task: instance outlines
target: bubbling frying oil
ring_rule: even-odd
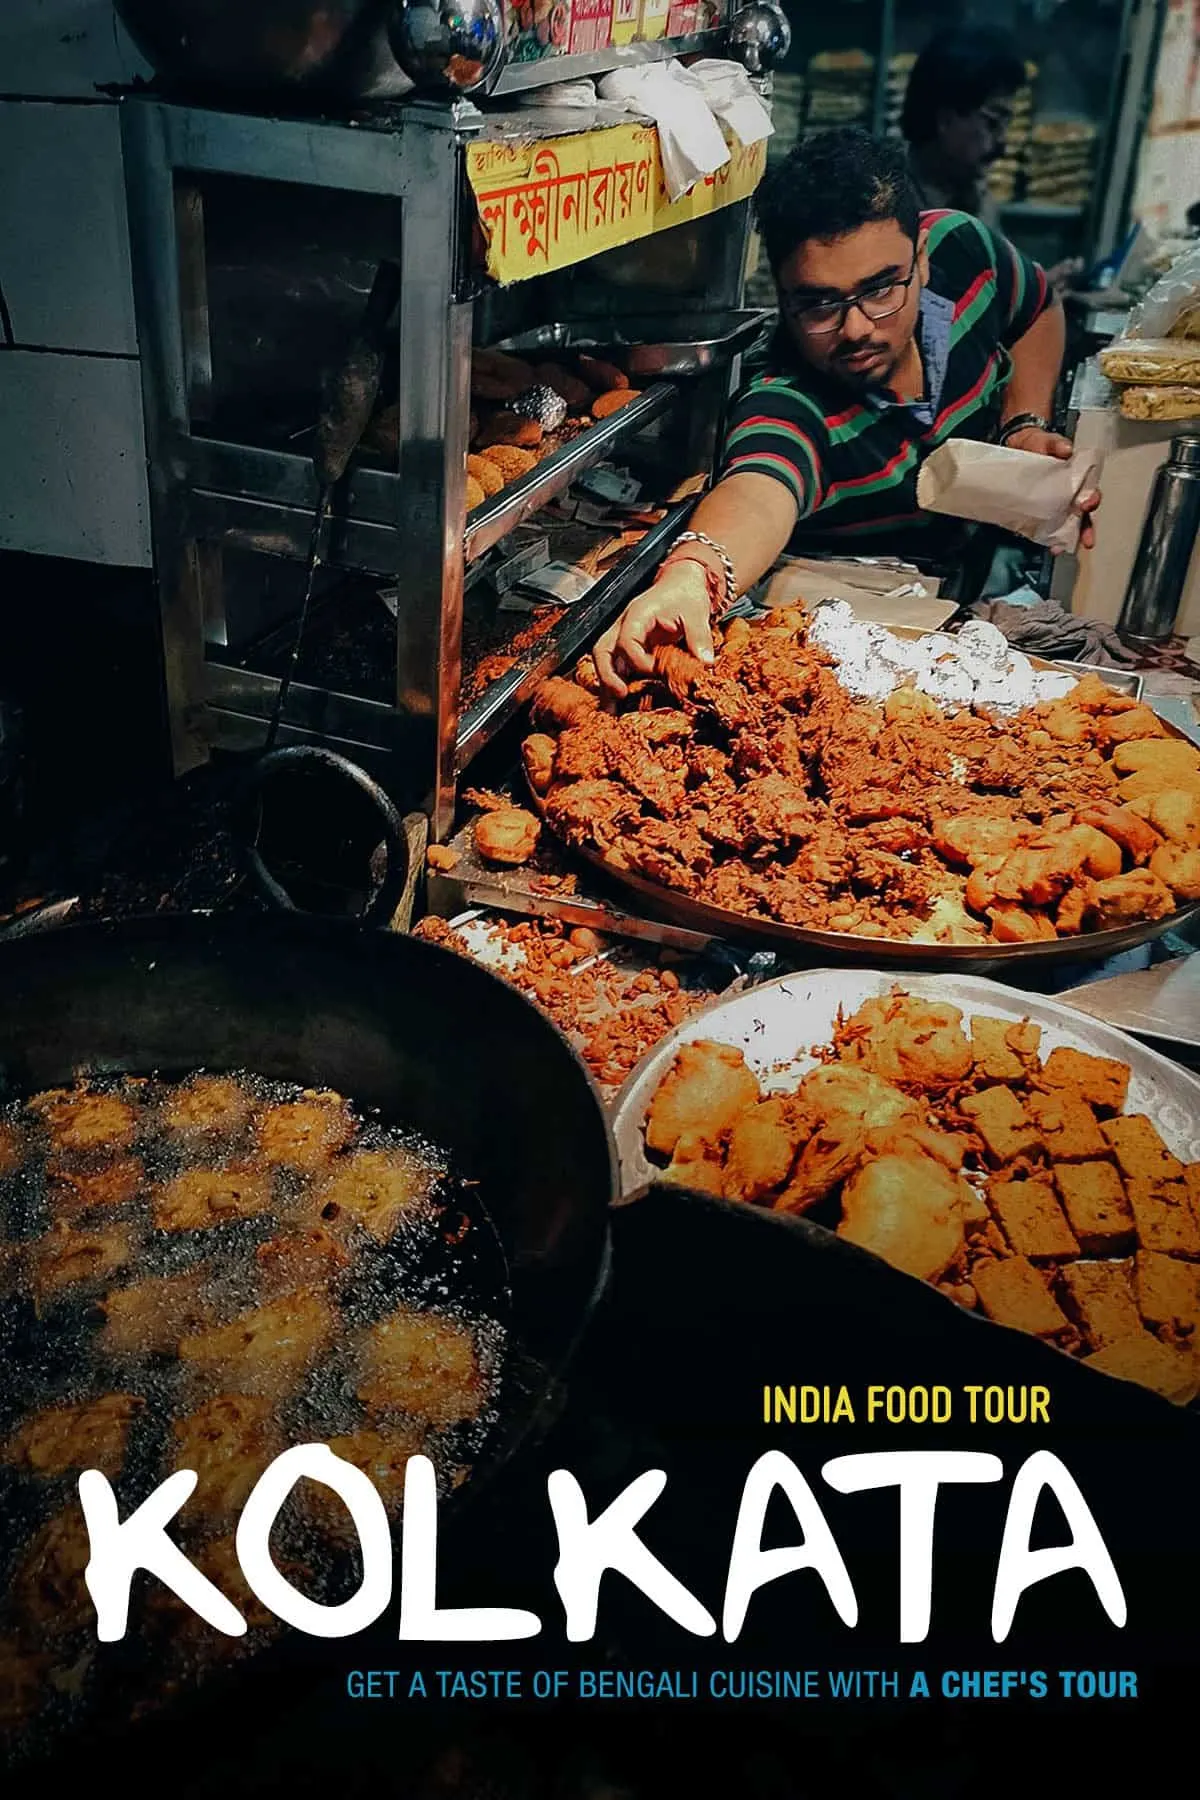
[[[392,1517],[399,1515],[407,1457],[429,1455],[444,1494],[465,1482],[498,1424],[503,1397],[509,1294],[503,1250],[475,1185],[437,1144],[356,1110],[343,1096],[234,1072],[92,1080],[31,1097],[0,1110],[0,1350],[10,1376],[0,1388],[0,1696],[0,1742],[70,1719],[100,1690],[93,1616],[82,1579],[88,1544],[76,1487],[81,1468],[101,1468],[112,1481],[123,1517],[177,1468],[194,1468],[199,1480],[171,1532],[249,1621],[246,1639],[221,1638],[150,1578],[134,1591],[128,1654],[141,1710],[160,1703],[195,1675],[255,1648],[280,1627],[244,1587],[233,1544],[238,1514],[257,1478],[279,1452],[299,1442],[323,1442],[369,1475]],[[355,1542],[347,1513],[330,1490],[302,1481],[275,1524],[275,1562],[309,1596],[334,1603],[357,1585]]]

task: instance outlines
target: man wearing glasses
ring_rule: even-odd
[[[903,146],[848,126],[809,137],[766,177],[758,198],[759,226],[779,293],[780,319],[768,370],[745,389],[733,407],[720,479],[699,505],[648,589],[596,644],[596,665],[608,690],[621,696],[630,677],[650,672],[657,645],[680,641],[704,660],[712,659],[711,621],[766,573],[786,549],[901,556],[927,567],[947,567],[964,547],[959,523],[918,509],[915,480],[922,460],[948,436],[996,440],[1036,454],[1069,458],[1072,446],[1048,423],[1064,349],[1064,318],[1040,268],[976,219],[954,211],[921,212],[908,176]],[[1086,513],[1099,503],[1094,493],[1079,501]]]

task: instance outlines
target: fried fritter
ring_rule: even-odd
[[[531,709],[531,720],[535,730],[547,732],[563,731],[578,725],[598,709],[599,702],[595,694],[575,683],[559,677],[552,677],[538,687]]]
[[[15,1126],[5,1123],[0,1123],[0,1180],[4,1179],[17,1171],[24,1161],[25,1151],[23,1136]]]
[[[1130,1073],[1128,1066],[1113,1059],[1100,1057],[1065,1046],[1057,1046],[1042,1065],[1040,1076],[1041,1084],[1050,1089],[1072,1091],[1090,1105],[1104,1111],[1119,1112],[1125,1103]]]
[[[133,1255],[133,1237],[129,1226],[113,1226],[105,1230],[76,1230],[61,1221],[32,1246],[32,1278],[35,1295],[40,1299],[51,1298],[72,1287],[101,1280],[125,1266]]]
[[[1200,843],[1191,848],[1175,843],[1166,843],[1153,853],[1148,864],[1150,874],[1169,888],[1178,902],[1188,903],[1200,900]]]
[[[285,1229],[256,1248],[255,1258],[265,1292],[276,1294],[286,1293],[298,1288],[328,1283],[351,1263],[351,1253],[342,1239],[322,1224]]]
[[[903,1119],[920,1118],[920,1109],[916,1101],[867,1068],[851,1063],[830,1063],[808,1073],[799,1084],[798,1099],[825,1123],[842,1116],[861,1125],[864,1130],[893,1126]]]
[[[258,1120],[256,1130],[260,1152],[268,1162],[310,1172],[321,1169],[331,1156],[349,1141],[355,1130],[354,1118],[346,1101],[337,1093],[308,1090],[299,1100],[270,1107]]]
[[[95,1615],[84,1577],[90,1555],[89,1534],[78,1503],[53,1516],[35,1535],[17,1567],[10,1589],[10,1599],[21,1624],[39,1643],[55,1644],[94,1623]]]
[[[698,1133],[685,1133],[676,1142],[671,1161],[663,1172],[663,1178],[685,1187],[721,1198],[738,1199],[738,1195],[725,1192],[724,1147],[713,1143]]]
[[[1184,740],[1161,737],[1149,737],[1118,743],[1111,756],[1112,768],[1123,775],[1145,768],[1167,771],[1175,769],[1200,770],[1200,749]]]
[[[207,1285],[212,1275],[207,1265],[201,1264],[174,1275],[147,1277],[128,1286],[108,1290],[101,1304],[105,1323],[100,1339],[101,1348],[111,1355],[148,1355],[172,1352],[181,1336],[195,1331],[209,1321],[211,1308]]]
[[[790,1097],[775,1095],[751,1105],[739,1113],[730,1132],[725,1164],[723,1190],[727,1198],[757,1203],[785,1183],[802,1138],[807,1135],[805,1114]]]
[[[542,796],[547,792],[554,778],[556,746],[554,738],[544,733],[534,733],[524,739],[521,747],[522,761],[527,781],[535,795]]]
[[[1148,805],[1148,820],[1151,826],[1171,842],[1190,848],[1200,845],[1200,791],[1172,786],[1153,793]]]
[[[174,1089],[169,1095],[158,1117],[158,1123],[168,1131],[191,1135],[234,1136],[244,1128],[255,1105],[254,1096],[231,1076],[199,1074]]]
[[[404,1217],[416,1215],[426,1208],[440,1171],[415,1153],[395,1149],[384,1151],[365,1150],[352,1153],[334,1164],[331,1176],[316,1192],[315,1203],[324,1219],[331,1222],[344,1218],[365,1228],[376,1240],[387,1243]]]
[[[371,1415],[401,1413],[440,1428],[477,1417],[486,1399],[484,1378],[474,1340],[467,1328],[454,1319],[432,1312],[418,1313],[402,1308],[371,1329],[364,1344],[362,1376],[356,1393]]]
[[[991,1157],[998,1163],[1009,1163],[1018,1158],[1029,1156],[1040,1147],[1041,1141],[1036,1125],[1031,1121],[1019,1098],[1007,1086],[995,1085],[962,1099],[961,1110],[982,1139]]]
[[[242,1314],[226,1324],[207,1327],[184,1335],[177,1346],[180,1360],[191,1369],[220,1380],[230,1391],[280,1395],[293,1385],[321,1350],[326,1348],[334,1336],[336,1321],[333,1309],[321,1294],[286,1294]]]
[[[212,1524],[235,1519],[263,1471],[284,1446],[272,1399],[244,1394],[222,1394],[209,1399],[189,1415],[176,1419],[172,1428],[172,1448],[166,1460],[168,1473],[187,1468],[197,1473],[198,1483],[181,1516],[190,1525],[199,1517]]]
[[[154,1226],[163,1231],[187,1231],[204,1229],[234,1220],[248,1218],[270,1210],[274,1198],[270,1173],[250,1167],[236,1165],[218,1168],[195,1167],[186,1169],[154,1191],[152,1198]]]
[[[536,817],[524,809],[509,807],[502,810],[483,814],[476,822],[474,828],[475,846],[485,861],[505,866],[518,866],[527,862],[536,848],[541,828]]]
[[[1091,826],[1107,835],[1128,854],[1135,865],[1146,863],[1160,841],[1158,833],[1126,807],[1102,802],[1081,810],[1078,816],[1080,822]]]
[[[868,999],[845,1025],[845,1037],[852,1043],[854,1059],[887,1081],[918,1084],[931,1091],[942,1090],[964,1079],[972,1066],[971,1046],[961,1027],[962,1013],[957,1007],[912,996],[892,996]]]
[[[671,1155],[679,1138],[690,1133],[715,1142],[731,1128],[739,1113],[759,1099],[759,1084],[740,1050],[703,1040],[682,1046],[668,1075],[660,1085],[651,1104],[646,1131],[647,1147],[656,1154]]]
[[[51,1090],[35,1096],[27,1102],[28,1109],[44,1121],[53,1150],[75,1153],[125,1149],[136,1135],[138,1120],[134,1106],[118,1095],[79,1088]]]
[[[332,1453],[368,1475],[391,1517],[398,1517],[402,1513],[406,1467],[412,1456],[426,1452],[429,1428],[415,1421],[399,1421],[385,1430],[367,1427],[327,1440]],[[357,1544],[356,1531],[346,1507],[331,1487],[307,1479],[295,1491],[301,1513],[332,1539]]]
[[[1031,1061],[1037,1062],[1035,1041],[1032,1059],[1022,1049],[1021,1028],[1003,1019],[974,1014],[969,1020],[972,1052],[976,1071],[988,1082],[1015,1082],[1023,1080]]]
[[[1117,715],[1111,715],[1104,721],[1103,732],[1106,740],[1114,744],[1124,743],[1131,740],[1160,739],[1168,737],[1166,728],[1151,708],[1143,705],[1137,705]]]
[[[52,1207],[58,1217],[73,1218],[94,1211],[110,1211],[125,1205],[135,1197],[144,1180],[144,1167],[139,1158],[126,1156],[93,1168],[73,1168],[69,1165],[50,1164],[48,1191]]]
[[[838,1235],[881,1256],[893,1266],[928,1281],[937,1280],[963,1255],[965,1241],[958,1180],[938,1163],[924,1157],[892,1155],[868,1163],[846,1183],[842,1197],[842,1218],[837,1228]]]
[[[129,1432],[135,1417],[145,1403],[143,1397],[113,1392],[93,1400],[47,1408],[26,1419],[10,1437],[0,1452],[0,1459],[38,1476],[51,1477],[93,1467],[114,1479],[123,1466]]]
[[[1144,920],[1155,920],[1169,916],[1176,908],[1175,897],[1163,881],[1148,869],[1135,869],[1116,877],[1096,883],[1093,891],[1094,909],[1098,925],[1102,929]]]

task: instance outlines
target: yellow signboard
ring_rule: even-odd
[[[766,142],[747,147],[730,137],[731,160],[676,202],[670,201],[663,182],[657,131],[653,126],[631,124],[519,145],[485,142],[467,146],[467,168],[486,242],[488,272],[503,284],[526,279],[582,261],[598,253],[719,210],[751,195],[766,168]]]

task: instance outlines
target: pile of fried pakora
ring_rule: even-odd
[[[1153,711],[1087,675],[1065,697],[1006,718],[983,711],[947,713],[913,687],[901,687],[881,703],[853,699],[840,685],[825,653],[805,643],[806,615],[789,607],[756,625],[734,620],[711,667],[672,646],[659,650],[653,675],[634,682],[621,712],[604,710],[591,658],[581,661],[574,681],[552,678],[537,693],[523,752],[527,781],[548,826],[566,843],[598,853],[609,864],[730,912],[826,931],[927,943],[1033,942],[1163,918],[1200,897],[1200,750],[1168,733]]]
[[[955,1006],[895,993],[868,1000],[837,1028],[827,1060],[786,1091],[764,1091],[739,1049],[707,1040],[685,1044],[654,1095],[645,1124],[646,1151],[679,1183],[731,1200],[836,1223],[836,1232],[992,1319],[1053,1342],[1092,1365],[1186,1404],[1200,1395],[1200,1163],[1185,1164],[1172,1153],[1148,1116],[1124,1114],[1130,1071],[1126,1064],[1061,1046],[1040,1059],[1040,1026],[983,1015],[964,1019]]]
[[[48,1090],[0,1115],[0,1217],[6,1230],[0,1270],[0,1329],[20,1347],[0,1411],[0,1493],[8,1521],[0,1611],[0,1740],[71,1706],[90,1690],[96,1619],[82,1576],[90,1551],[76,1484],[82,1469],[99,1469],[112,1480],[124,1516],[176,1469],[194,1469],[199,1481],[174,1526],[186,1551],[250,1622],[248,1639],[227,1639],[203,1624],[157,1582],[138,1596],[131,1629],[152,1647],[142,1706],[154,1706],[197,1672],[262,1643],[280,1625],[246,1590],[233,1545],[240,1510],[267,1465],[294,1442],[321,1441],[369,1475],[390,1513],[399,1512],[408,1457],[429,1454],[445,1489],[461,1482],[490,1425],[503,1351],[503,1324],[483,1314],[477,1285],[467,1303],[428,1304],[430,1274],[452,1295],[464,1237],[491,1229],[464,1209],[465,1188],[433,1146],[360,1117],[342,1096],[242,1075],[201,1073],[179,1083],[133,1077]],[[339,1579],[336,1560],[319,1551],[349,1534],[350,1520],[331,1490],[300,1482],[277,1526],[277,1563],[319,1594]]]

